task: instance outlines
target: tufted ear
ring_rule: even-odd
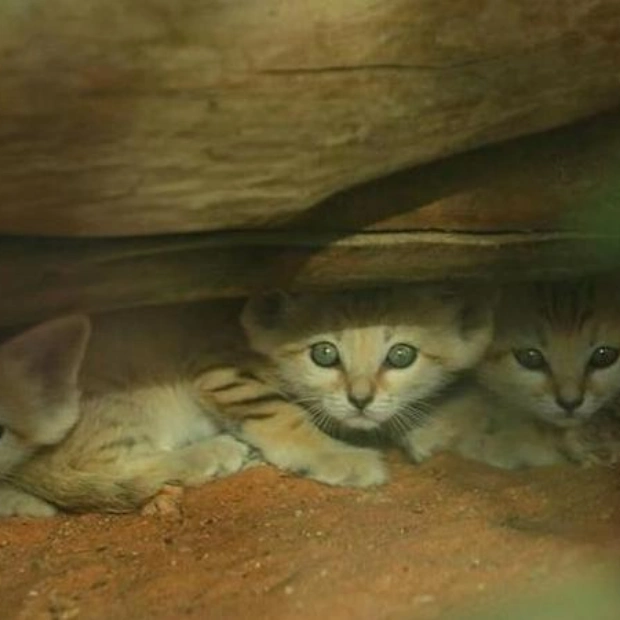
[[[280,291],[275,291],[270,293],[250,298],[243,310],[243,317],[255,325],[267,329],[273,328],[277,323],[283,313],[286,303],[286,294]]]
[[[58,441],[76,421],[78,413],[78,377],[91,331],[90,320],[85,315],[72,315],[43,323],[11,339],[0,347],[0,423],[34,443],[48,444]]]
[[[495,321],[496,309],[499,298],[499,293],[496,287],[477,285],[464,286],[459,292],[455,292],[455,319],[458,327],[460,338],[463,344],[461,364],[464,369],[476,365],[481,359],[491,344],[495,331]]]
[[[457,281],[445,284],[437,284],[425,285],[424,292],[437,302],[444,304],[453,309],[455,321],[464,339],[476,336],[480,330],[491,330],[494,322],[494,318],[500,295],[500,288],[491,284],[475,282],[461,283]]]
[[[476,285],[467,289],[462,292],[462,304],[459,311],[459,319],[461,330],[466,338],[474,336],[481,330],[492,331],[493,327],[495,314],[499,299],[499,289],[496,287],[480,285]]]
[[[250,298],[243,309],[241,317],[241,323],[251,348],[257,352],[269,355],[280,343],[290,323],[290,319],[296,307],[297,295],[281,291],[276,291],[263,295]]]
[[[252,297],[247,301],[242,312],[242,323],[246,329],[253,329],[270,330],[281,326],[283,321],[285,321],[288,311],[293,307],[296,296],[288,292],[278,290],[258,296]]]

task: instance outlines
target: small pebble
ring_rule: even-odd
[[[414,601],[419,604],[427,604],[432,603],[435,601],[435,597],[432,595],[426,594],[422,594],[424,595],[419,595],[414,598]]]

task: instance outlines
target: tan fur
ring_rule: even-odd
[[[4,343],[0,348],[0,479],[8,475],[40,448],[56,444],[68,434],[77,421],[79,414],[79,393],[77,378],[90,332],[90,323],[86,317],[76,315],[50,321],[43,327],[36,327]],[[6,483],[0,483],[0,515],[21,514],[36,516],[47,516],[55,513],[55,508],[47,502],[31,495]]]
[[[363,487],[381,484],[387,480],[387,474],[379,452],[346,444],[331,437],[320,430],[312,423],[304,409],[286,398],[274,387],[268,376],[260,378],[262,364],[258,363],[254,374],[235,367],[224,367],[205,373],[200,383],[205,402],[212,403],[237,426],[239,436],[260,450],[265,460],[285,470],[315,479],[326,484]]]
[[[246,443],[259,449],[266,460],[280,467],[330,484],[366,486],[384,482],[387,476],[379,451],[353,446],[329,435],[332,426],[362,434],[388,431],[388,436],[399,435],[426,414],[430,401],[482,355],[490,336],[491,304],[443,288],[407,287],[399,290],[286,297],[273,314],[263,299],[250,301],[243,314],[243,323],[253,351],[249,351],[238,323],[237,303],[203,304],[117,312],[94,317],[92,337],[80,375],[80,416],[77,423],[60,442],[40,448],[23,463],[4,474],[17,488],[67,510],[126,511],[142,504],[168,483],[191,485],[240,469],[249,456]],[[309,358],[309,346],[324,338],[337,342],[344,360],[340,368],[317,368]],[[394,343],[407,343],[417,348],[417,358],[410,368],[388,368],[384,361]],[[370,399],[364,411],[353,410],[348,398]],[[243,442],[222,431],[230,431]]]
[[[386,481],[387,476],[378,451],[344,444],[340,441],[374,443],[378,440],[396,441],[411,427],[427,416],[433,399],[479,359],[490,339],[492,299],[472,301],[465,291],[451,292],[444,288],[418,286],[389,290],[352,293],[278,296],[252,300],[244,311],[243,322],[252,347],[259,356],[241,372],[237,367],[204,374],[202,386],[206,397],[240,425],[240,436],[259,449],[268,461],[326,483],[366,486]],[[417,359],[407,368],[387,368],[386,357],[392,346],[399,343],[411,345],[417,349]],[[337,347],[342,358],[339,364],[329,368],[317,366],[310,355],[313,345],[328,341]],[[363,410],[349,402],[351,398],[365,399]]]
[[[603,369],[588,368],[589,357],[596,348],[604,345],[620,349],[620,298],[615,281],[592,280],[555,284],[540,284],[512,288],[506,294],[498,313],[497,332],[487,357],[479,369],[480,382],[502,399],[510,402],[523,414],[560,427],[578,426],[589,419],[615,398],[620,390],[620,362]],[[535,348],[543,353],[548,365],[545,371],[533,371],[522,368],[515,360],[514,349]],[[560,406],[559,401],[583,398],[583,402],[569,414]]]
[[[505,290],[498,308],[497,330],[493,341],[476,372],[476,380],[460,398],[445,403],[426,427],[411,431],[407,447],[416,461],[423,460],[437,451],[448,450],[503,468],[547,465],[569,461],[584,463],[615,462],[620,452],[620,427],[612,412],[620,390],[620,361],[604,369],[593,369],[587,364],[592,352],[599,346],[620,347],[620,301],[613,282],[596,280],[584,282],[537,284],[512,287]],[[516,361],[514,349],[535,348],[543,353],[547,366],[540,370],[527,370]],[[584,399],[577,407],[568,411],[560,405],[562,398]]]
[[[566,431],[531,420],[526,421],[509,408],[500,408],[497,402],[489,397],[487,392],[473,384],[456,398],[443,404],[427,424],[412,430],[409,434],[404,446],[415,462],[419,463],[437,453],[446,451],[456,453],[467,458],[505,469],[546,466],[570,461]]]
[[[230,473],[241,468],[247,459],[248,447],[224,433],[212,411],[204,411],[192,381],[214,360],[233,355],[232,344],[241,340],[237,325],[238,303],[223,303],[215,306],[205,304],[115,312],[94,318],[92,335],[80,376],[79,420],[61,441],[40,448],[22,464],[4,473],[5,477],[22,490],[68,510],[102,510],[118,512],[130,510],[142,504],[168,483],[195,485],[215,476]],[[37,329],[45,331],[48,324]]]

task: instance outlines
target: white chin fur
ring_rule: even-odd
[[[541,416],[544,421],[561,428],[572,428],[580,426],[586,423],[590,419],[591,415],[585,415],[567,416],[560,414],[547,416]]]
[[[345,419],[340,422],[350,428],[360,429],[365,430],[370,430],[378,427],[379,425],[377,422],[365,416],[361,415],[354,415]]]
[[[571,418],[566,418],[562,419],[557,419],[551,423],[560,428],[575,428],[583,425],[587,420]]]

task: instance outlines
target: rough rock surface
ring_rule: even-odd
[[[284,220],[338,190],[393,171],[500,140],[561,125],[620,103],[620,6],[616,0],[387,0],[295,1],[92,0],[4,0],[0,5],[0,232],[67,235],[117,235],[183,232],[258,226]]]

